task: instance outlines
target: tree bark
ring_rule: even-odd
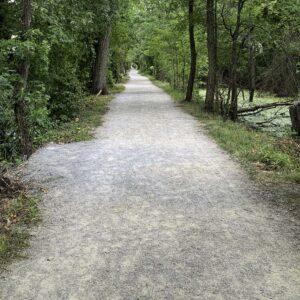
[[[183,55],[183,59],[182,74],[182,91],[186,90],[185,89],[186,81],[186,77],[185,79],[186,75],[185,71],[186,67],[186,59],[185,55]]]
[[[0,39],[9,39],[10,37],[8,33],[6,21],[6,10],[7,2],[2,0],[0,0]]]
[[[239,0],[237,6],[237,17],[235,29],[233,33],[232,34],[232,41],[231,64],[231,72],[230,85],[231,97],[229,113],[229,116],[232,121],[236,121],[238,117],[238,90],[237,79],[238,57],[238,39],[240,34],[241,24],[241,14],[246,0]]]
[[[176,89],[176,74],[175,63],[175,59],[173,56],[172,63],[172,67],[173,79],[172,77],[173,85],[173,89]]]
[[[96,95],[99,94],[105,95],[108,94],[107,83],[107,71],[109,56],[109,47],[111,31],[111,26],[109,26],[104,34],[97,39],[95,44],[96,56],[93,69],[92,88],[92,93]]]
[[[176,57],[175,61],[176,59],[176,89],[179,89],[180,85],[179,81],[180,82],[179,66],[179,60],[178,49],[177,47],[175,51],[176,55],[175,57]]]
[[[216,23],[215,4],[215,0],[207,0],[207,41],[208,57],[209,67],[207,84],[205,104],[205,110],[208,112],[214,112],[214,106],[216,90],[217,80],[217,28]]]
[[[250,36],[249,53],[249,101],[251,104],[254,100],[254,97],[256,85],[255,79],[256,71],[255,49]]]
[[[189,8],[189,35],[190,43],[191,61],[190,72],[188,84],[185,101],[190,102],[192,101],[193,95],[194,86],[196,74],[196,72],[197,56],[195,38],[194,29],[194,0],[189,0],[188,4]]]
[[[32,154],[32,139],[31,139],[27,113],[27,104],[25,98],[25,94],[27,87],[28,82],[29,70],[30,66],[28,58],[25,58],[20,61],[17,71],[19,75],[20,79],[16,83],[14,89],[14,113],[17,126],[18,134],[19,139],[20,151],[23,156],[27,158]],[[21,23],[21,41],[25,41],[27,32],[30,28],[31,24],[32,14],[31,0],[22,0],[21,3],[22,14]]]
[[[238,60],[237,45],[237,38],[235,38],[234,37],[232,46],[231,63],[231,67],[230,86],[231,98],[230,103],[229,116],[232,121],[236,121],[237,119],[238,100],[237,85],[237,64]]]

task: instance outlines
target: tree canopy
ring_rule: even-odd
[[[78,110],[85,105],[86,94],[107,94],[111,86],[121,81],[132,66],[171,84],[173,88],[187,92],[186,100],[201,102],[199,90],[206,89],[206,93],[204,109],[212,113],[217,113],[236,121],[239,116],[239,95],[248,89],[249,101],[252,102],[256,91],[267,92],[280,97],[297,97],[299,93],[300,43],[300,0],[221,0],[173,0],[169,1],[155,0],[103,0],[99,1],[81,0],[50,1],[36,0],[2,0],[0,7],[0,159],[13,159],[21,155],[29,156],[39,135],[60,123],[76,118]]]

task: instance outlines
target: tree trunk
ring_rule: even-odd
[[[185,72],[186,66],[186,59],[185,55],[183,55],[183,59],[182,74],[182,91],[186,90],[185,89],[186,80],[185,76],[186,76]]]
[[[173,56],[172,62],[173,80],[172,78],[173,84],[173,89],[176,89],[176,73],[175,64],[175,60]]]
[[[232,34],[232,42],[231,65],[230,87],[231,95],[231,99],[229,112],[229,116],[232,121],[236,121],[238,117],[238,90],[237,79],[238,57],[238,39],[240,34],[241,22],[241,14],[246,0],[239,0],[237,6],[237,19],[235,29],[233,33]]]
[[[179,61],[178,48],[176,48],[176,89],[179,89],[180,83],[179,85],[180,80],[179,71]]]
[[[2,0],[0,0],[0,39],[9,39],[10,37],[8,33],[6,22],[6,7],[7,3]]]
[[[230,88],[231,94],[230,105],[229,116],[232,121],[236,121],[237,120],[238,112],[237,114],[238,107],[238,103],[237,78],[237,64],[238,60],[237,45],[237,39],[234,38],[232,46],[231,65]]]
[[[109,47],[111,30],[111,26],[109,26],[106,31],[102,36],[97,39],[95,46],[96,54],[96,58],[94,64],[93,70],[92,87],[92,93],[96,95],[100,93],[100,94],[104,95],[108,94],[107,83],[107,71],[109,56]]]
[[[20,151],[23,156],[27,158],[32,154],[32,140],[30,134],[30,130],[27,117],[27,106],[25,98],[25,94],[27,87],[29,72],[29,68],[30,66],[28,58],[25,57],[19,64],[17,71],[20,77],[20,78],[15,85],[14,90],[14,113],[17,126],[20,147]],[[21,22],[21,35],[20,37],[23,42],[26,38],[26,32],[30,29],[32,16],[31,0],[21,0],[22,15]]]
[[[250,38],[249,51],[249,102],[253,102],[254,100],[254,95],[256,86],[255,81],[256,69],[255,50],[255,48]]]
[[[207,0],[207,41],[208,57],[209,67],[207,84],[205,104],[205,110],[209,112],[214,112],[214,106],[216,90],[217,80],[217,28],[216,23],[215,4],[215,0]]]
[[[185,101],[189,102],[192,101],[193,95],[194,85],[196,74],[197,55],[196,48],[195,40],[194,27],[194,0],[189,0],[189,35],[190,43],[191,61],[190,72],[188,84]]]
[[[292,125],[292,129],[296,131],[300,137],[300,101],[297,101],[299,102],[295,102],[291,107],[290,105],[290,114]]]

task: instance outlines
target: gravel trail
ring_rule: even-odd
[[[27,178],[40,182],[47,190],[41,205],[43,222],[33,230],[33,236],[28,253],[28,258],[14,262],[0,279],[0,299],[228,299],[300,299],[300,280],[299,221],[283,209],[276,208],[268,198],[251,182],[238,165],[205,134],[199,122],[176,106],[167,94],[155,86],[146,78],[132,71],[126,91],[116,97],[102,127],[96,130],[96,140],[65,145],[50,145],[37,152],[28,163]]]

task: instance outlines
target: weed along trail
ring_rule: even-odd
[[[125,92],[119,94],[113,102],[102,127],[97,129],[95,141],[63,145],[50,145],[38,151],[29,161],[26,173],[28,179],[40,182],[48,190],[41,203],[42,221],[33,231],[28,257],[14,261],[0,279],[1,299],[300,299],[300,253],[297,249],[299,222],[285,211],[272,206],[271,202],[248,178],[237,164],[209,138],[205,134],[198,121],[174,105],[170,97],[145,78],[133,71]]]

